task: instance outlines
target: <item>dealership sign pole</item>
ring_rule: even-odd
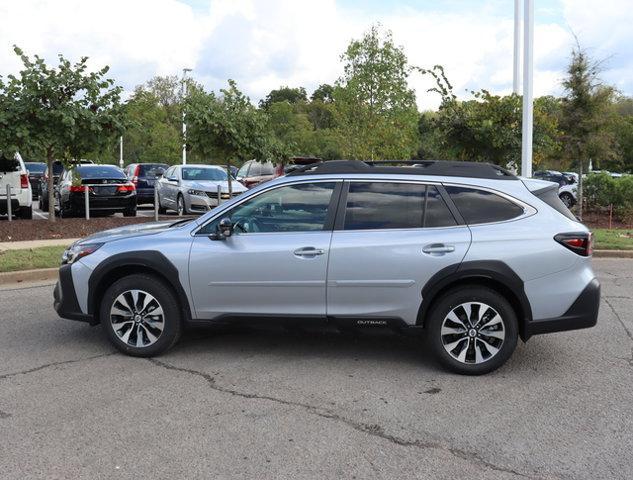
[[[520,92],[520,76],[521,72],[520,67],[520,63],[521,55],[520,50],[521,44],[520,40],[521,28],[521,0],[514,0],[514,38],[513,61],[513,93],[518,95]]]

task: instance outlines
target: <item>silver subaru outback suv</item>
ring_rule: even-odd
[[[134,356],[155,356],[174,346],[186,324],[224,325],[237,322],[292,323],[302,325],[332,325],[341,329],[389,327],[404,333],[423,332],[429,346],[443,366],[462,374],[483,374],[498,368],[511,356],[519,337],[526,342],[532,335],[595,326],[598,314],[600,287],[591,266],[592,235],[559,200],[556,183],[519,178],[498,167],[483,163],[426,161],[409,166],[388,166],[387,162],[331,161],[305,166],[284,177],[265,183],[193,220],[149,224],[106,231],[76,242],[64,253],[53,305],[61,317],[102,325],[111,342],[121,351]]]

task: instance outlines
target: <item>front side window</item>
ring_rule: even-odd
[[[454,226],[456,222],[438,191],[436,187],[419,184],[376,182],[355,182],[350,184],[347,199],[344,226],[344,230],[387,229],[409,229]]]
[[[234,225],[234,234],[290,232],[297,232],[320,231],[324,229],[331,197],[335,187],[335,182],[317,182],[284,186],[267,191],[247,200],[214,220],[202,228],[199,233],[207,234],[216,233],[219,220],[229,217]]]
[[[465,187],[451,186],[444,186],[467,224],[471,225],[475,224],[499,222],[510,220],[523,215],[524,211],[522,207],[507,199],[499,195],[488,191]]]

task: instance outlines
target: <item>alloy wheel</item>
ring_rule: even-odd
[[[450,356],[461,363],[470,364],[480,364],[489,360],[500,351],[504,341],[506,329],[503,319],[495,309],[485,303],[475,302],[467,302],[454,307],[448,314],[443,321],[440,333],[443,347]]]
[[[143,290],[134,289],[123,292],[115,299],[110,310],[110,322],[115,333],[120,340],[128,345],[139,348],[146,347],[154,344],[160,338],[165,326],[164,315],[162,307],[155,297]]]

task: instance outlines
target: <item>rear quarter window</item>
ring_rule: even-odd
[[[574,215],[564,204],[561,200],[558,193],[558,188],[555,186],[551,186],[532,192],[535,196],[548,205],[566,217],[572,220],[577,221],[577,219]]]
[[[489,191],[466,187],[450,186],[445,186],[448,193],[466,222],[469,225],[507,221],[523,215],[524,211],[522,207],[507,199],[501,196]]]

